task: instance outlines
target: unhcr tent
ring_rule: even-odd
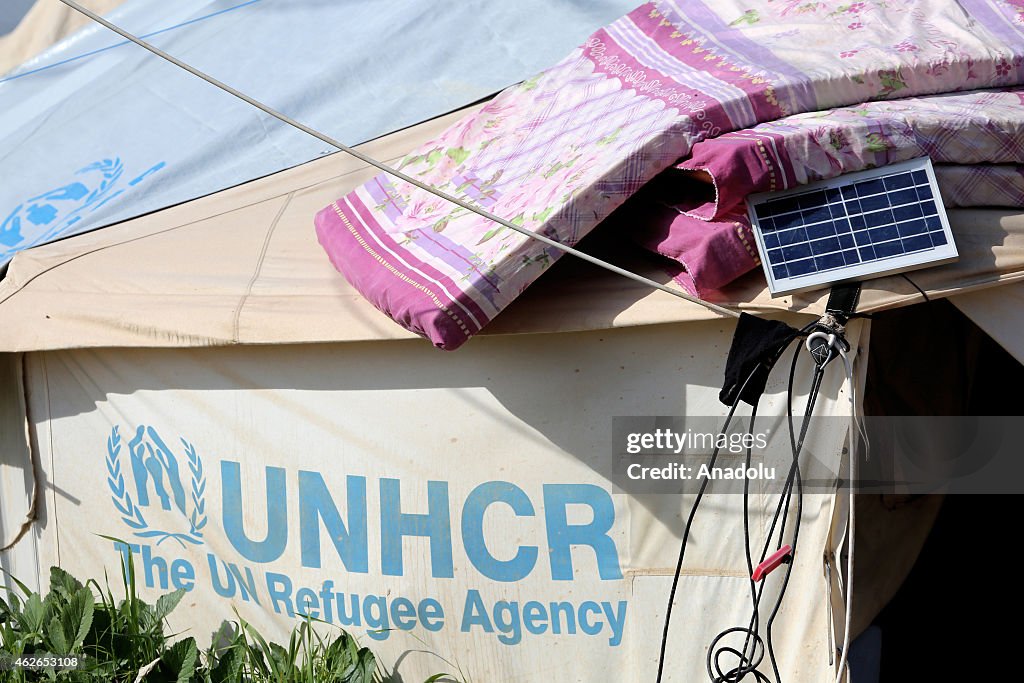
[[[614,418],[680,415],[719,423],[727,409],[717,399],[735,322],[583,263],[562,261],[457,354],[444,354],[378,313],[336,273],[317,243],[310,219],[320,208],[372,178],[375,172],[348,157],[333,155],[104,228],[18,253],[0,284],[0,532],[2,569],[36,587],[55,563],[83,576],[115,575],[130,549],[149,597],[180,586],[189,592],[172,626],[203,639],[232,609],[277,639],[304,613],[346,627],[372,645],[404,681],[446,670],[468,680],[653,680],[681,526],[694,497],[622,491],[612,470]],[[847,327],[855,371],[852,384],[839,372],[827,375],[816,414],[835,417],[814,430],[808,450],[833,477],[831,487],[804,495],[801,544],[774,638],[785,681],[832,680],[843,635],[842,531],[849,511],[837,487],[848,443],[851,392],[863,395],[871,323],[856,319]],[[706,648],[715,635],[748,619],[748,570],[740,541],[743,497],[715,496],[695,526],[673,618],[666,681],[704,680]],[[1019,211],[976,209],[950,211],[961,258],[956,264],[916,274],[914,282],[933,298],[1019,281],[1024,273],[1024,216]],[[824,313],[821,292],[772,299],[756,273],[725,290],[730,304],[800,326]],[[382,136],[359,149],[390,164],[439,134],[473,107]],[[894,276],[865,284],[860,311],[870,313],[921,301],[921,291]],[[589,243],[594,252],[664,284],[671,281],[656,263],[600,230]],[[772,376],[760,414],[773,431],[784,429],[786,377]],[[761,481],[751,497],[755,532],[766,533],[780,488]],[[764,465],[787,466],[789,445],[777,442],[763,454]],[[795,386],[807,387],[808,368],[801,366]]]
[[[689,501],[666,495],[633,496],[612,494],[610,432],[614,415],[722,415],[717,395],[733,325],[589,267],[568,268],[460,354],[444,355],[382,317],[340,280],[320,253],[307,217],[336,191],[366,181],[371,171],[345,157],[334,156],[187,204],[18,255],[2,285],[5,408],[4,537],[9,543],[29,519],[28,533],[4,555],[5,569],[23,580],[44,579],[52,563],[84,576],[116,571],[121,553],[96,533],[124,539],[137,548],[140,571],[155,591],[193,584],[179,627],[202,636],[236,607],[242,616],[277,638],[291,627],[297,603],[333,583],[351,620],[351,600],[358,599],[362,620],[346,625],[359,634],[390,625],[375,648],[409,681],[450,668],[433,654],[444,656],[476,679],[534,681],[539,671],[556,680],[651,680],[681,514]],[[697,531],[695,560],[683,587],[679,638],[703,640],[743,617],[744,561],[733,536],[715,529],[736,520],[741,497],[728,496]],[[803,589],[786,600],[786,638],[779,636],[780,656],[803,680],[819,680],[829,671],[829,624],[819,551],[793,577]],[[135,452],[156,440],[176,464],[182,491],[167,487],[167,511],[148,482],[139,487]],[[442,130],[456,113],[368,144],[364,151],[387,160]],[[827,548],[834,496],[817,493],[805,501],[806,546]],[[683,648],[670,659],[674,680],[692,680],[704,665]],[[847,397],[834,376],[826,392],[824,413],[844,415]],[[820,449],[838,459],[846,430],[819,434]],[[767,414],[780,415],[783,386],[775,384]],[[866,343],[866,331],[855,325],[851,339]],[[386,602],[391,624],[374,617]],[[774,506],[774,492],[764,491],[761,506]],[[608,292],[600,302],[586,293]]]

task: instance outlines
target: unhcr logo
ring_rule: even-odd
[[[157,546],[170,538],[184,547],[188,544],[199,545],[204,543],[203,530],[207,523],[205,499],[206,483],[202,460],[193,445],[185,439],[181,439],[183,461],[180,460],[152,426],[140,425],[125,449],[118,425],[113,427],[107,441],[107,483],[110,490],[112,503],[124,523],[134,530],[134,536],[155,540]],[[183,467],[186,474],[190,474],[188,491],[183,487]]]
[[[0,253],[12,249],[20,249],[52,239],[84,220],[86,215],[106,205],[166,166],[166,162],[160,162],[125,183],[125,165],[118,156],[97,161],[75,171],[76,180],[24,200],[14,208],[0,223]]]

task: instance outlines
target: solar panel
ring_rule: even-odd
[[[811,289],[839,282],[860,280],[955,260],[958,256],[936,183],[930,159],[924,157],[879,168],[851,173],[781,192],[753,194],[747,198],[748,210],[771,293],[777,295]]]

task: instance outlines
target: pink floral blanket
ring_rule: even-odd
[[[698,144],[799,114],[840,108],[865,102],[1017,85],[1024,82],[1024,30],[1021,0],[877,0],[845,4],[780,0],[666,0],[646,4],[598,32],[559,64],[499,96],[402,161],[401,169],[417,178],[472,201],[531,230],[573,245],[659,173],[696,153]],[[455,349],[488,323],[560,256],[559,252],[383,174],[324,208],[316,217],[317,236],[334,264],[363,295],[396,321],[446,349]],[[708,235],[709,222],[729,218],[721,196],[714,206],[686,206]],[[809,157],[804,169],[823,168]],[[789,170],[797,183],[798,163]]]
[[[613,221],[633,225],[629,232],[638,243],[678,262],[685,268],[675,278],[691,292],[705,297],[759,265],[744,201],[749,193],[782,190],[825,178],[923,156],[932,158],[943,201],[948,207],[977,206],[1024,207],[1024,88],[1014,87],[876,102],[792,116],[698,142],[689,156],[624,205]],[[634,212],[645,216],[641,222],[629,219]]]

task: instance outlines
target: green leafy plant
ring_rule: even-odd
[[[236,621],[223,623],[206,650],[201,650],[193,637],[177,638],[167,632],[167,618],[184,598],[182,589],[162,596],[151,605],[137,595],[134,565],[130,558],[121,571],[125,598],[116,601],[106,576],[103,587],[93,579],[84,584],[59,567],[51,567],[49,590],[44,598],[13,578],[0,594],[0,666],[0,683],[24,683],[40,681],[144,683],[382,683],[386,678],[373,653],[344,630],[329,625],[330,637],[314,627],[318,621],[307,617],[292,630],[286,646],[269,641],[236,613]],[[42,662],[54,657],[77,657],[77,667],[11,667],[10,662],[26,656]],[[441,672],[427,679],[426,683],[455,680]]]

